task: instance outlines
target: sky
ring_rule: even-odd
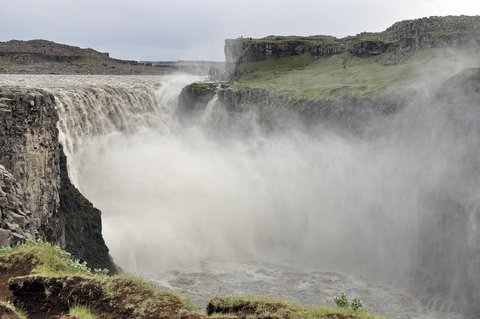
[[[226,38],[249,37],[263,37],[269,35],[332,35],[338,37],[357,34],[364,31],[373,32],[382,31],[397,21],[436,15],[480,15],[480,1],[474,0],[340,0],[138,0],[0,0],[0,41],[15,40],[43,39],[83,47],[90,47],[103,52],[109,52],[111,57],[136,60],[209,60],[224,61],[223,45]]]

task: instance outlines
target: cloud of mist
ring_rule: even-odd
[[[239,2],[214,0],[200,1],[187,0],[179,1],[128,0],[124,1],[103,0],[99,1],[88,0],[80,2],[75,0],[17,0],[13,2],[6,0],[0,0],[0,10],[3,14],[0,23],[0,41],[15,39],[25,40],[39,38],[111,52],[112,57],[141,60],[174,60],[178,59],[215,60],[223,61],[223,39],[242,36],[261,37],[272,34],[287,35],[295,34],[300,35],[327,34],[341,37],[367,31],[382,31],[396,21],[434,15],[480,14],[480,5],[478,1],[466,0],[452,2],[444,0],[426,1],[400,1],[388,2],[376,0],[356,1],[318,1],[308,0],[281,2],[271,0],[259,1],[248,0]]]
[[[86,139],[73,156],[76,164],[73,168],[81,191],[103,211],[104,234],[116,262],[125,270],[154,276],[168,270],[192,266],[208,261],[261,261],[297,264],[356,273],[413,290],[420,299],[445,310],[475,312],[480,290],[476,272],[479,266],[478,251],[480,236],[478,231],[480,202],[478,198],[480,110],[456,91],[447,97],[437,95],[438,79],[419,78],[419,94],[415,102],[397,114],[373,119],[361,134],[339,133],[322,125],[305,128],[284,114],[271,114],[282,123],[282,129],[265,131],[257,121],[255,112],[234,118],[227,126],[221,124],[226,114],[220,104],[213,105],[197,123],[185,127],[172,118],[160,126],[126,134],[118,132]],[[452,69],[459,67],[460,59],[452,62]],[[177,94],[182,86],[176,85]]]

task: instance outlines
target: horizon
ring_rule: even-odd
[[[381,32],[396,22],[434,16],[463,15],[480,15],[480,3],[469,0],[460,0],[453,4],[446,0],[399,1],[386,3],[378,0],[358,1],[351,0],[331,1],[300,0],[295,3],[285,3],[279,4],[271,0],[255,3],[251,0],[233,5],[224,1],[210,0],[199,3],[191,0],[158,2],[151,0],[142,0],[138,2],[127,0],[120,3],[107,0],[97,3],[92,0],[85,0],[80,7],[74,0],[47,0],[42,2],[33,0],[21,0],[13,7],[7,0],[0,0],[0,10],[5,13],[0,23],[0,41],[41,39],[84,48],[92,48],[101,52],[108,52],[112,58],[141,61],[224,61],[224,39],[244,37],[260,38],[270,35],[296,35],[301,36],[320,35],[329,35],[339,38],[350,36],[363,32]],[[19,7],[25,8],[20,11],[15,10]]]

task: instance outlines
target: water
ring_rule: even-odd
[[[427,94],[418,104],[391,118],[379,119],[361,134],[339,133],[322,126],[305,128],[287,116],[281,129],[266,132],[257,122],[255,113],[248,113],[231,119],[214,99],[196,123],[180,124],[175,116],[176,99],[183,86],[201,78],[187,75],[157,77],[37,76],[5,76],[0,82],[47,88],[58,98],[61,139],[69,159],[69,171],[80,190],[103,212],[104,236],[114,259],[125,271],[138,273],[153,279],[161,286],[190,294],[201,306],[215,294],[258,294],[285,297],[304,304],[320,305],[342,292],[363,299],[370,308],[395,318],[463,318],[451,312],[464,312],[476,319],[475,309],[466,310],[469,303],[478,301],[480,283],[477,277],[479,237],[478,230],[478,135],[479,111],[470,105],[451,106],[438,103]]]

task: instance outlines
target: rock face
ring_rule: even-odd
[[[0,73],[15,74],[122,74],[163,74],[168,70],[163,66],[153,67],[137,61],[129,60],[123,60],[110,58],[108,53],[103,53],[89,48],[85,49],[74,46],[67,45],[45,40],[31,40],[27,41],[12,40],[4,42],[0,42]]]
[[[199,113],[205,110],[206,106],[213,97],[216,91],[216,83],[206,83],[200,82],[198,83],[193,83],[183,88],[179,96],[178,106],[177,110],[177,114],[182,118],[188,117]]]
[[[0,162],[11,175],[5,171],[2,175],[5,190],[0,195],[7,193],[7,206],[10,210],[2,216],[4,244],[10,244],[27,239],[43,239],[69,249],[74,256],[88,262],[92,267],[114,269],[109,257],[107,248],[101,235],[100,213],[71,185],[66,168],[66,159],[58,139],[58,116],[53,95],[41,90],[31,90],[11,88],[1,88],[0,93]],[[13,228],[19,228],[16,232],[8,233]],[[87,247],[83,246],[87,242],[91,244]]]
[[[7,170],[11,172],[24,191],[23,200],[27,209],[31,212],[37,222],[36,228],[40,236],[54,242],[64,245],[64,228],[63,221],[58,216],[60,171],[59,164],[59,154],[58,132],[56,128],[58,117],[55,109],[53,96],[41,90],[33,90],[21,91],[17,89],[1,89],[0,97],[0,164],[4,165]]]
[[[38,221],[33,218],[31,212],[24,207],[23,199],[24,192],[14,178],[4,167],[0,165],[0,214],[1,218],[0,227],[0,246],[9,246],[25,240],[26,239],[34,239],[38,236],[38,232],[35,226],[38,225]]]
[[[285,57],[309,53],[317,57],[328,56],[348,52],[356,56],[370,56],[390,52],[400,53],[423,48],[448,47],[454,47],[473,39],[479,40],[480,30],[480,17],[454,16],[450,17],[434,17],[398,22],[384,32],[376,33],[364,33],[340,39],[330,36],[315,36],[305,37],[289,36],[285,37],[279,36],[271,36],[261,39],[244,38],[236,39],[227,39],[225,43],[225,54],[227,63],[250,63],[275,58]]]
[[[179,97],[178,114],[181,119],[186,119],[201,115],[205,110],[215,94],[217,94],[217,102],[231,115],[254,111],[259,124],[269,129],[282,128],[287,118],[290,122],[295,119],[307,125],[314,124],[322,121],[330,125],[355,130],[374,120],[377,116],[395,113],[408,102],[400,97],[394,96],[390,98],[340,98],[336,100],[322,100],[292,99],[288,95],[272,90],[260,88],[239,88],[231,87],[227,84],[203,83],[193,83],[183,89]],[[193,89],[193,88],[201,87],[205,89]]]

